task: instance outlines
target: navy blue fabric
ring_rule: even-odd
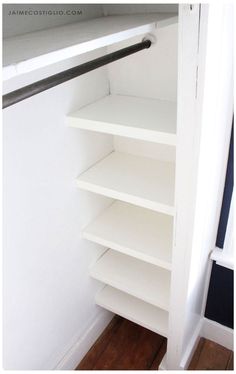
[[[233,270],[228,269],[216,264],[214,261],[212,269],[207,301],[205,313],[205,317],[221,324],[230,328],[233,328],[234,324],[233,317],[233,278],[234,274]]]

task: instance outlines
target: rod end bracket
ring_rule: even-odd
[[[149,33],[147,34],[146,34],[144,38],[142,40],[143,42],[148,40],[151,42],[151,46],[152,45],[156,44],[157,40],[155,35],[150,33]]]

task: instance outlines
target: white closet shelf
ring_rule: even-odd
[[[114,288],[109,286],[105,286],[96,296],[95,300],[98,305],[106,309],[138,324],[163,336],[167,337],[168,331],[168,312],[153,306],[138,299]]]
[[[90,275],[94,278],[102,282],[129,294],[146,302],[162,309],[168,311],[169,307],[170,277],[170,272],[166,270],[131,257],[108,249],[90,269]]]
[[[117,152],[113,152],[105,158],[93,166],[77,178],[77,184],[79,188],[129,203],[170,215],[174,215],[174,188],[175,168],[174,163],[160,161],[149,158]]]
[[[118,201],[116,201],[90,224],[83,230],[82,234],[83,238],[128,255],[143,261],[171,270],[172,242],[173,220],[171,216],[160,214],[156,212]]]
[[[152,32],[157,27],[164,27],[169,24],[178,22],[175,14],[154,14],[143,14],[102,17],[79,22],[67,25],[20,35],[15,37],[6,38],[3,42],[3,79],[8,79],[18,75],[26,73],[52,64],[93,50],[125,40],[137,35]]]
[[[176,103],[164,100],[150,99],[136,97],[117,95],[109,95],[97,101],[82,108],[74,113],[70,114],[67,118],[67,122],[69,126],[87,130],[105,133],[138,139],[175,146],[176,144]]]

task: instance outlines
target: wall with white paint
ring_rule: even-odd
[[[113,150],[112,138],[107,135],[97,134],[65,127],[65,115],[84,105],[105,95],[109,92],[107,69],[104,67],[44,92],[4,110],[3,127],[4,159],[4,264],[4,344],[3,363],[5,369],[25,370],[30,369],[53,369],[67,353],[91,327],[95,321],[101,319],[105,327],[111,315],[95,305],[94,300],[95,294],[102,286],[88,276],[89,267],[103,251],[102,247],[81,239],[80,234],[81,228],[89,222],[110,203],[109,199],[94,195],[77,189],[75,180],[78,175]],[[106,49],[101,49],[54,65],[6,82],[5,91],[9,91],[18,87],[97,57],[106,53]],[[89,347],[83,341],[76,354],[84,354]],[[77,355],[77,363],[83,358]]]
[[[103,15],[103,10],[101,4],[42,4],[3,4],[2,12],[3,20],[3,37],[5,38],[35,31],[63,25],[71,23],[99,17]]]
[[[147,13],[178,13],[178,4],[103,4],[103,9],[104,15],[129,14]]]

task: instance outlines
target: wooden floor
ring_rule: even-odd
[[[188,370],[233,370],[233,352],[218,344],[209,340],[201,338],[197,348],[190,364]]]
[[[160,363],[166,351],[166,339],[161,336],[150,331],[140,326],[118,316],[115,316],[109,325],[77,367],[76,370],[157,370]],[[200,341],[189,367],[189,370],[233,370],[233,352],[217,344],[202,338]]]

